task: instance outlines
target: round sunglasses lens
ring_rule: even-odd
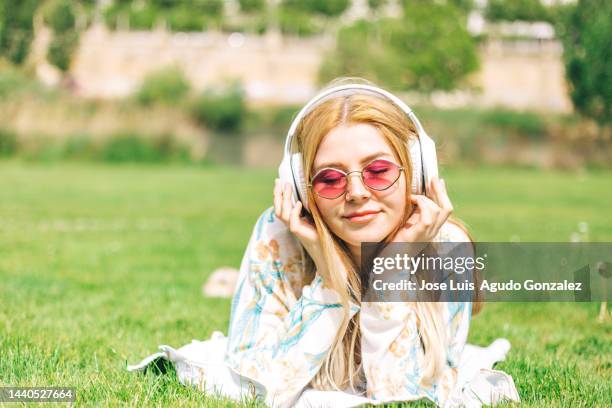
[[[399,178],[400,168],[394,163],[384,160],[376,160],[368,165],[363,171],[363,178],[366,185],[372,189],[381,190],[388,188]]]
[[[318,173],[312,183],[313,191],[320,196],[326,198],[336,198],[344,193],[346,185],[346,178],[344,174],[336,170],[330,169],[326,169]]]

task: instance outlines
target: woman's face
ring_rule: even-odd
[[[381,191],[368,188],[363,182],[360,173],[355,172],[348,175],[347,192],[336,199],[326,199],[315,194],[315,203],[324,221],[333,233],[345,242],[354,254],[359,254],[361,242],[381,242],[401,222],[407,202],[405,173],[401,172],[398,180],[388,189]],[[323,139],[317,151],[313,166],[313,175],[322,168],[329,167],[340,169],[346,172],[360,170],[375,159],[385,159],[401,165],[393,150],[375,127],[368,124],[355,124],[353,125],[341,125],[331,130]],[[371,213],[364,215],[358,215],[365,212]]]

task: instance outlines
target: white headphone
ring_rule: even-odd
[[[389,100],[403,111],[415,126],[418,136],[417,140],[409,139],[409,150],[413,169],[412,176],[412,194],[425,194],[426,188],[432,177],[437,176],[438,172],[436,150],[434,141],[428,136],[416,116],[408,106],[393,94],[375,86],[364,84],[343,84],[323,91],[310,100],[299,112],[292,122],[287,135],[284,151],[284,156],[279,168],[279,178],[282,183],[290,183],[293,187],[293,205],[297,197],[301,201],[304,209],[308,212],[307,187],[307,181],[304,175],[301,152],[292,153],[291,149],[295,136],[295,132],[302,119],[316,106],[324,101],[334,97],[361,94],[369,94]]]

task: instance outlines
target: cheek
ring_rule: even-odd
[[[409,198],[406,194],[406,188],[405,184],[402,179],[399,184],[397,189],[393,191],[390,195],[384,198],[390,212],[390,217],[393,223],[399,223],[402,219],[406,209]]]
[[[337,200],[328,200],[317,197],[315,199],[315,203],[324,222],[329,225],[332,220],[333,220],[335,211],[337,204],[333,203]]]

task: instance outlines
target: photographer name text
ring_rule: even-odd
[[[387,282],[381,279],[377,279],[372,282],[373,289],[379,291],[414,291],[418,290],[435,291],[468,291],[475,290],[477,286],[475,282],[467,280],[460,282],[453,281],[447,282],[431,282],[423,280],[417,282],[405,279],[394,282]],[[522,282],[511,280],[504,282],[491,282],[487,280],[480,281],[479,290],[494,293],[500,291],[517,291],[521,290],[532,291],[582,291],[582,283],[565,280],[558,282],[541,282],[529,279]]]

